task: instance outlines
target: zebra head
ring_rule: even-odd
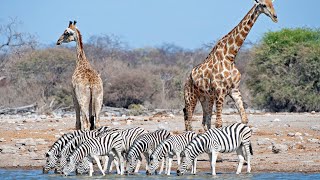
[[[133,173],[135,169],[139,159],[138,158],[135,154],[134,156],[134,153],[130,152],[129,153],[127,157],[127,172],[128,174]]]
[[[56,166],[56,163],[58,159],[53,153],[49,151],[50,152],[48,152],[45,154],[46,158],[46,163],[44,167],[43,168],[43,174],[47,174],[50,170]]]
[[[75,170],[75,163],[71,160],[68,158],[68,160],[66,161],[68,161],[66,165],[65,165],[63,169],[63,173],[66,177],[67,176],[72,172]]]
[[[89,158],[87,157],[83,158],[77,165],[76,170],[76,174],[84,174],[88,173],[90,169]]]
[[[149,165],[148,163],[149,169],[148,175],[151,175],[155,173],[156,169],[158,169],[159,165],[159,160],[156,156],[152,155],[151,155],[149,159]]]
[[[183,150],[185,151],[182,151],[180,155],[182,159],[181,158],[181,163],[177,170],[177,174],[178,176],[182,176],[187,170],[191,165],[192,163],[192,159],[189,154],[187,150]]]

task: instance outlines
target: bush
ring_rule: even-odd
[[[253,101],[257,106],[274,111],[283,111],[298,112],[305,111],[320,110],[320,56],[320,31],[304,28],[300,28],[296,29],[284,29],[280,31],[266,33],[263,37],[261,42],[253,48],[254,54],[254,60],[252,61],[248,72],[250,77],[247,83],[253,94]]]

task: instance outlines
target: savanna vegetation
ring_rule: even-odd
[[[84,45],[87,58],[99,72],[104,82],[104,105],[127,108],[133,104],[141,104],[148,108],[177,108],[181,109],[184,105],[183,96],[184,81],[193,67],[203,61],[214,44],[205,45],[197,49],[190,50],[171,44],[163,44],[155,47],[131,48],[123,40],[111,35],[94,35]],[[284,29],[278,32],[269,32],[264,35],[260,42],[243,47],[236,60],[236,64],[242,74],[241,92],[246,106],[274,111],[303,111],[320,110],[320,60],[320,35],[319,30],[302,28],[298,29]],[[53,45],[44,47],[38,44],[33,35],[16,31],[17,21],[13,20],[10,24],[0,26],[0,107],[11,107],[37,103],[40,112],[50,112],[60,108],[73,108],[71,92],[71,77],[75,67],[76,55],[75,48],[68,46],[57,47]],[[228,100],[226,105],[233,106],[233,102]]]

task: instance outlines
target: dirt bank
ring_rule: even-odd
[[[252,172],[319,172],[320,162],[320,113],[310,114],[311,113],[294,114],[289,113],[275,114],[265,113],[263,114],[249,114],[249,120],[254,132],[253,139],[253,147],[254,155],[252,161]],[[45,164],[45,153],[49,148],[61,134],[72,131],[75,123],[74,117],[62,118],[57,119],[45,117],[41,118],[24,117],[7,119],[3,116],[0,120],[0,168],[31,168],[35,169],[40,168]],[[171,114],[167,116],[148,117],[136,116],[130,117],[126,116],[118,117],[102,117],[102,125],[117,127],[126,127],[139,126],[151,131],[159,128],[166,128],[170,130],[174,133],[181,133],[185,127],[182,115],[175,116]],[[237,157],[234,153],[229,154],[221,154],[222,162],[217,164],[217,172],[235,172],[237,164]],[[198,167],[199,171],[210,171],[208,167],[210,167],[207,155],[202,155],[199,159]],[[236,114],[223,114],[224,124],[228,124],[234,122],[240,122],[240,116]],[[193,125],[196,132],[202,131],[201,122],[202,116],[199,114],[194,117]]]

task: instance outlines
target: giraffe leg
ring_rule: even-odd
[[[222,111],[224,100],[224,96],[223,94],[219,94],[217,97],[216,104],[216,120],[215,127],[218,128],[222,127]]]
[[[211,128],[211,124],[212,110],[214,102],[214,98],[213,96],[207,97],[209,96],[202,96],[198,99],[200,100],[203,112],[203,118],[202,125],[205,131],[206,131]]]
[[[73,95],[72,93],[73,99],[73,101],[76,114],[76,122],[75,126],[76,130],[80,130],[81,129],[80,114],[80,109],[78,101],[76,97],[75,89],[73,88],[72,87],[73,91]]]
[[[197,97],[194,91],[194,88],[192,83],[189,79],[185,85],[184,94],[185,104],[185,108],[183,109],[184,113],[185,127],[186,131],[192,131],[191,120],[192,122],[192,117],[197,101]]]
[[[81,125],[81,129],[84,130],[89,130],[90,126],[89,119],[89,114],[90,98],[91,100],[90,93],[90,88],[86,86],[80,85],[78,85],[75,90],[76,94],[76,97],[79,103],[82,116]]]
[[[231,94],[232,99],[235,101],[236,105],[237,108],[240,113],[242,123],[246,124],[248,123],[248,119],[244,108],[242,99],[241,94],[239,90],[240,89],[232,89]]]
[[[95,129],[100,127],[100,116],[99,116],[100,114],[103,102],[103,90],[100,88],[96,88],[98,89],[94,89],[92,94],[93,96],[93,106],[95,118],[94,130]]]

